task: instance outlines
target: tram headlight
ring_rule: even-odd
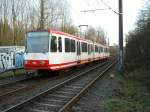
[[[28,64],[28,62],[29,61],[25,60],[25,64]]]
[[[41,65],[45,64],[45,61],[40,61],[40,64],[43,64]]]

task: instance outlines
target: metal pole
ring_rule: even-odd
[[[123,9],[122,0],[119,0],[119,69],[118,67],[119,72],[123,72]]]
[[[43,0],[39,1],[41,2],[40,5],[40,11],[41,9],[40,16],[40,29],[44,29],[44,18],[45,20],[44,9],[45,1]]]

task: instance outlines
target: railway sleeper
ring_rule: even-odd
[[[66,100],[67,101],[63,100],[65,101],[61,100],[56,100],[52,99],[54,100],[50,99],[43,99],[37,102],[39,102],[45,103],[45,102],[49,104],[58,105],[62,105],[68,101]]]
[[[37,102],[33,103],[32,109],[36,109],[44,111],[55,111],[55,112],[60,108],[63,106],[61,105],[56,104],[58,105],[55,104],[45,103],[46,102],[42,103],[44,102],[40,103],[42,102]],[[28,109],[27,110],[28,112]]]

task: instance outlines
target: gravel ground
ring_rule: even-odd
[[[93,85],[93,88],[92,86],[88,92],[75,104],[77,105],[74,105],[70,111],[71,112],[105,112],[105,111],[101,105],[103,101],[104,101],[113,97],[117,94],[117,92],[120,88],[120,82],[123,78],[123,77],[117,74],[116,71],[117,70],[115,66],[113,69],[106,73],[107,74],[102,77],[104,78],[102,78]],[[113,76],[114,74],[114,78]]]
[[[0,85],[3,85],[9,83],[14,83],[14,82],[22,80],[28,78],[24,75],[19,75],[21,76],[14,76],[13,78],[13,76],[2,78],[0,78]]]

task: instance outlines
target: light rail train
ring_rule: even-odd
[[[33,70],[32,71],[46,70],[55,71],[66,69],[71,67],[76,66],[94,61],[103,60],[109,59],[109,47],[106,45],[99,44],[92,41],[75,36],[59,31],[48,29],[49,30],[37,31],[30,31],[26,33],[26,37],[25,38],[26,42],[25,47],[24,62],[24,66],[25,70],[29,71]]]

